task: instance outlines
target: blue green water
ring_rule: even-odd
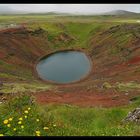
[[[40,78],[41,78],[44,80],[50,80],[54,82],[61,83],[67,83],[77,81],[86,76],[89,72],[91,68],[90,62],[88,58],[83,52],[75,51],[64,51],[62,52],[58,52],[51,55],[43,59],[37,64],[36,69]]]

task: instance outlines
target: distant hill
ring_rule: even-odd
[[[25,13],[28,15],[72,15],[70,13],[66,13],[54,12],[35,12],[33,13]]]
[[[33,12],[23,11],[19,10],[21,11],[10,9],[11,8],[7,9],[1,9],[1,5],[0,8],[0,15],[15,15],[19,14],[23,15],[21,14],[26,15],[56,15],[56,16],[60,15],[67,16],[68,15],[72,15],[70,13],[66,13],[54,12]]]
[[[113,10],[115,11],[112,11],[108,12],[102,14],[104,15],[138,15],[139,13],[132,12],[123,10]]]
[[[132,16],[137,15],[135,16],[140,15],[140,13],[138,13],[122,10],[116,10],[108,12],[102,13],[93,13],[89,14],[85,13],[80,13],[76,12],[78,13],[74,13],[58,12],[54,11],[48,12],[33,12],[18,10],[16,10],[6,6],[0,6],[0,15],[9,15],[13,14],[13,15],[17,14],[15,15],[19,14],[34,15],[53,15],[60,16],[58,15],[63,16],[87,16],[102,15],[109,15],[124,16],[129,16],[127,15],[131,16],[130,15]]]
[[[59,13],[53,12],[35,12],[33,13],[28,13],[26,14],[39,15],[57,15]]]

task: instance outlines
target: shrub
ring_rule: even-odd
[[[103,84],[103,88],[108,89],[112,88],[113,87],[109,84],[111,83],[105,82]]]

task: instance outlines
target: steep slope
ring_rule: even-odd
[[[140,28],[139,24],[123,24],[121,25],[117,25],[110,28],[103,32],[98,34],[98,35],[93,37],[90,43],[91,47],[92,46],[89,52],[93,60],[94,68],[94,75],[95,75],[100,78],[108,78],[108,80],[117,81],[135,80],[139,81],[140,75],[140,56],[139,58],[140,50]]]
[[[4,78],[8,78],[15,79],[13,78],[14,74],[16,76],[24,77],[24,75],[27,79],[29,75],[30,78],[33,78],[31,71],[32,70],[28,71],[33,67],[33,65],[38,57],[39,57],[47,52],[48,42],[46,36],[46,32],[40,29],[37,29],[33,31],[27,30],[27,29],[23,27],[19,27],[21,28],[9,29],[0,31],[0,73],[1,73],[0,77],[6,79]]]

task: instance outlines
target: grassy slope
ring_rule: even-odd
[[[112,80],[117,81],[121,81],[138,80],[139,82],[139,72],[136,73],[135,70],[139,68],[139,61],[133,61],[133,63],[130,61],[137,58],[138,60],[140,50],[139,49],[139,39],[140,31],[139,24],[133,23],[126,23],[124,24],[119,24],[110,28],[104,32],[103,32],[92,38],[90,44],[93,47],[90,47],[90,51],[91,56],[94,60],[94,64],[96,68],[97,66],[96,72],[103,77],[113,78],[112,79]]]
[[[81,108],[73,106],[69,106],[65,105],[60,106],[52,105],[53,106],[40,107],[47,111],[47,113],[46,114],[45,110],[43,115],[51,116],[50,115],[54,117],[55,123],[59,126],[58,129],[52,133],[48,134],[51,135],[62,135],[67,136],[71,135],[82,136],[99,136],[103,135],[110,136],[121,136],[140,135],[139,131],[140,127],[138,125],[130,124],[122,124],[121,122],[127,114],[129,110],[130,110],[136,106],[136,105],[124,107],[106,109],[104,108]]]

